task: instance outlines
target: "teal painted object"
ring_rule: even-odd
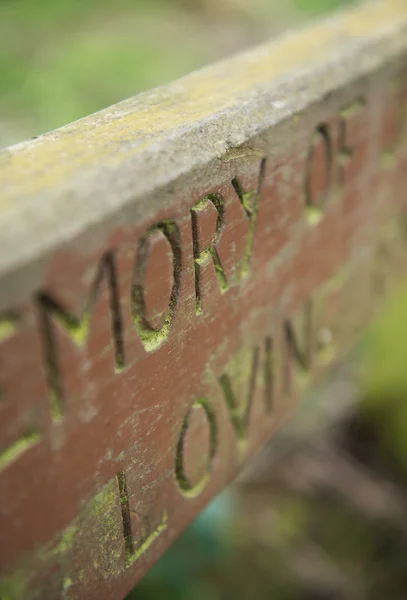
[[[218,563],[227,552],[230,541],[230,532],[232,520],[235,513],[235,495],[231,492],[227,491],[214,500],[198,517],[128,596],[128,600],[173,600],[206,599],[215,600],[217,596],[216,592],[202,576],[207,568]]]

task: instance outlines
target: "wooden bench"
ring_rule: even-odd
[[[381,0],[340,14],[42,136],[2,151],[0,157],[0,391],[0,599],[96,599],[122,598],[215,495],[228,484],[252,455],[286,420],[300,396],[344,356],[373,317],[383,297],[404,272],[407,258],[407,12],[404,0]]]

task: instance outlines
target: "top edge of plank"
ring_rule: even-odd
[[[86,231],[131,204],[139,206],[139,215],[144,218],[159,208],[158,204],[143,202],[147,195],[202,165],[222,156],[232,148],[243,145],[261,131],[278,123],[324,95],[374,70],[407,50],[407,0],[380,0],[341,12],[295,31],[291,31],[268,43],[192,73],[170,84],[148,91],[46,134],[0,151],[0,279]]]

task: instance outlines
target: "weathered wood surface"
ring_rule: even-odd
[[[0,389],[0,522],[1,598],[118,598],[124,596],[187,525],[285,419],[299,395],[343,355],[370,320],[387,288],[402,275],[406,265],[407,103],[407,2],[384,0],[345,13],[106,110],[54,132],[1,152],[0,257]]]

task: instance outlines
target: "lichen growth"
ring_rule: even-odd
[[[219,194],[209,194],[200,200],[190,209],[192,225],[193,247],[195,274],[196,304],[196,314],[199,315],[203,313],[202,301],[201,294],[202,296],[201,267],[205,266],[212,258],[221,293],[226,292],[229,287],[225,272],[216,248],[222,234],[225,224],[224,211],[225,213],[225,203],[223,197]],[[197,213],[202,212],[208,207],[209,203],[212,203],[217,212],[216,229],[213,236],[212,242],[206,249],[201,249],[198,230]]]
[[[0,317],[0,342],[4,341],[11,336],[15,334],[18,329],[18,317],[12,314],[7,314]]]
[[[182,425],[176,451],[174,475],[176,484],[179,490],[185,497],[192,498],[196,497],[201,493],[208,483],[213,461],[216,453],[218,442],[218,427],[215,413],[207,398],[203,397],[196,400],[188,411]],[[184,442],[188,430],[191,412],[195,408],[202,408],[205,413],[209,427],[210,439],[210,445],[207,463],[207,471],[196,484],[190,482],[184,470]]]
[[[306,210],[307,221],[310,226],[315,226],[322,220],[323,214],[320,208],[314,206],[308,205],[305,210]]]
[[[17,440],[14,444],[10,445],[7,449],[0,454],[0,470],[4,468],[8,465],[15,460],[29,448],[30,448],[38,441],[40,436],[37,432],[33,431],[29,432]]]
[[[164,512],[161,521],[154,531],[147,538],[139,547],[135,549],[133,554],[127,564],[128,567],[137,560],[144,554],[145,554],[159,536],[167,529],[168,523],[168,517],[166,512]]]
[[[24,568],[20,568],[11,574],[0,579],[0,600],[25,600],[30,598],[29,593],[29,576]]]
[[[64,591],[68,589],[73,585],[73,582],[71,578],[69,577],[65,577],[63,583],[63,589]]]
[[[239,350],[232,358],[227,367],[227,371],[220,376],[219,382],[229,413],[230,420],[235,430],[238,443],[238,451],[239,461],[245,456],[246,449],[251,408],[257,381],[259,349],[256,347],[251,348],[246,346]],[[241,399],[246,396],[245,400]]]
[[[52,554],[56,555],[60,555],[65,553],[71,550],[73,546],[75,539],[76,534],[77,535],[78,531],[78,527],[76,524],[72,524],[65,529],[59,542],[56,547],[52,550]]]
[[[257,188],[248,192],[243,192],[239,179],[236,177],[232,180],[232,184],[250,223],[246,244],[245,252],[242,263],[240,274],[240,279],[243,280],[250,275],[251,260],[253,249],[256,225],[259,211],[260,197],[264,179],[266,163],[266,158],[261,158],[259,170]]]
[[[114,478],[90,501],[66,529],[51,543],[45,545],[24,558],[14,571],[0,580],[0,600],[37,600],[46,596],[48,589],[59,590],[61,594],[75,584],[86,581],[95,568],[101,577],[107,578],[120,574],[125,567],[122,557],[122,536],[120,511],[118,505],[118,494],[116,478]],[[78,568],[75,562],[75,556],[79,548],[88,546],[91,551],[91,559],[84,567]],[[63,578],[59,579],[58,571],[49,581],[38,578],[43,568],[51,564],[58,565],[63,573]],[[88,543],[92,538],[92,544]],[[39,580],[38,584],[33,582]]]
[[[397,163],[395,154],[391,151],[386,151],[382,153],[380,161],[382,169],[390,170],[393,169],[396,165]]]
[[[147,352],[152,352],[158,349],[168,338],[178,299],[179,290],[181,282],[182,260],[182,255],[179,229],[175,221],[169,220],[165,220],[148,229],[140,240],[137,257],[136,277],[132,287],[132,314],[133,322],[140,338]],[[158,329],[154,329],[149,323],[146,317],[146,308],[144,298],[143,282],[147,261],[147,256],[149,237],[157,230],[161,231],[170,245],[173,255],[173,284],[167,313],[163,325]]]

